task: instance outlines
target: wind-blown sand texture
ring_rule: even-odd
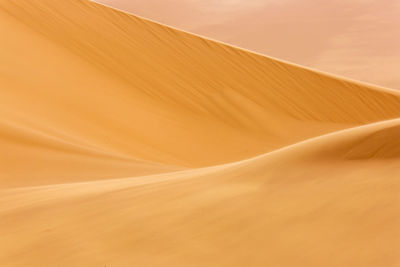
[[[191,32],[242,47],[268,55],[332,73],[400,90],[400,1],[394,0],[256,0],[95,0],[102,3]]]
[[[5,266],[304,266],[398,266],[400,261],[400,118],[400,93],[336,77],[239,49],[174,29],[85,0],[5,0],[0,2],[0,113],[0,265]]]

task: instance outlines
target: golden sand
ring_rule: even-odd
[[[239,49],[174,29],[85,0],[5,0],[0,2],[0,114],[0,262],[2,266],[320,266],[398,266],[400,262],[400,142],[400,93],[336,77]]]

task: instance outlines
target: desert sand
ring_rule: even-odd
[[[0,262],[2,266],[300,266],[399,266],[400,259],[400,92],[342,78],[238,48],[179,30],[85,0],[5,0],[0,2],[0,86],[0,110]]]
[[[400,90],[400,76],[398,71],[400,67],[400,1],[394,0],[242,0],[95,0],[102,3],[185,30],[209,37],[278,58],[332,73]]]

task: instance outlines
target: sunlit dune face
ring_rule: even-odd
[[[396,0],[335,0],[331,1],[321,0],[227,0],[223,1],[209,0],[100,0],[98,1],[149,18],[193,32],[282,59],[356,79],[389,87],[400,89],[400,19],[400,2]]]
[[[388,90],[323,74],[186,33],[85,0],[0,0],[0,267],[53,266],[61,267],[124,266],[200,267],[285,266],[307,267],[400,266],[400,91]],[[394,70],[395,32],[393,10],[380,9],[363,1],[356,10],[348,4],[326,1],[315,5],[279,0],[269,2],[228,0],[174,2],[165,0],[137,0],[136,4],[144,11],[164,16],[160,20],[184,28],[273,55],[312,65],[389,81],[394,72],[379,71],[378,67]],[[382,21],[376,16],[386,13]]]

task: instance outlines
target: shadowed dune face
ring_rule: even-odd
[[[186,33],[84,0],[2,0],[0,4],[0,175],[0,263],[6,267],[39,266],[289,266],[397,266],[400,262],[400,148],[400,92],[350,81],[279,61]]]
[[[400,89],[400,79],[398,73],[400,66],[400,3],[395,0],[370,1],[354,0],[336,0],[332,1],[316,0],[282,0],[219,1],[211,0],[199,1],[171,0],[167,1],[153,0],[144,1],[136,0],[99,0],[99,2],[109,5],[186,30],[266,54],[322,70],[373,83],[393,88]]]

